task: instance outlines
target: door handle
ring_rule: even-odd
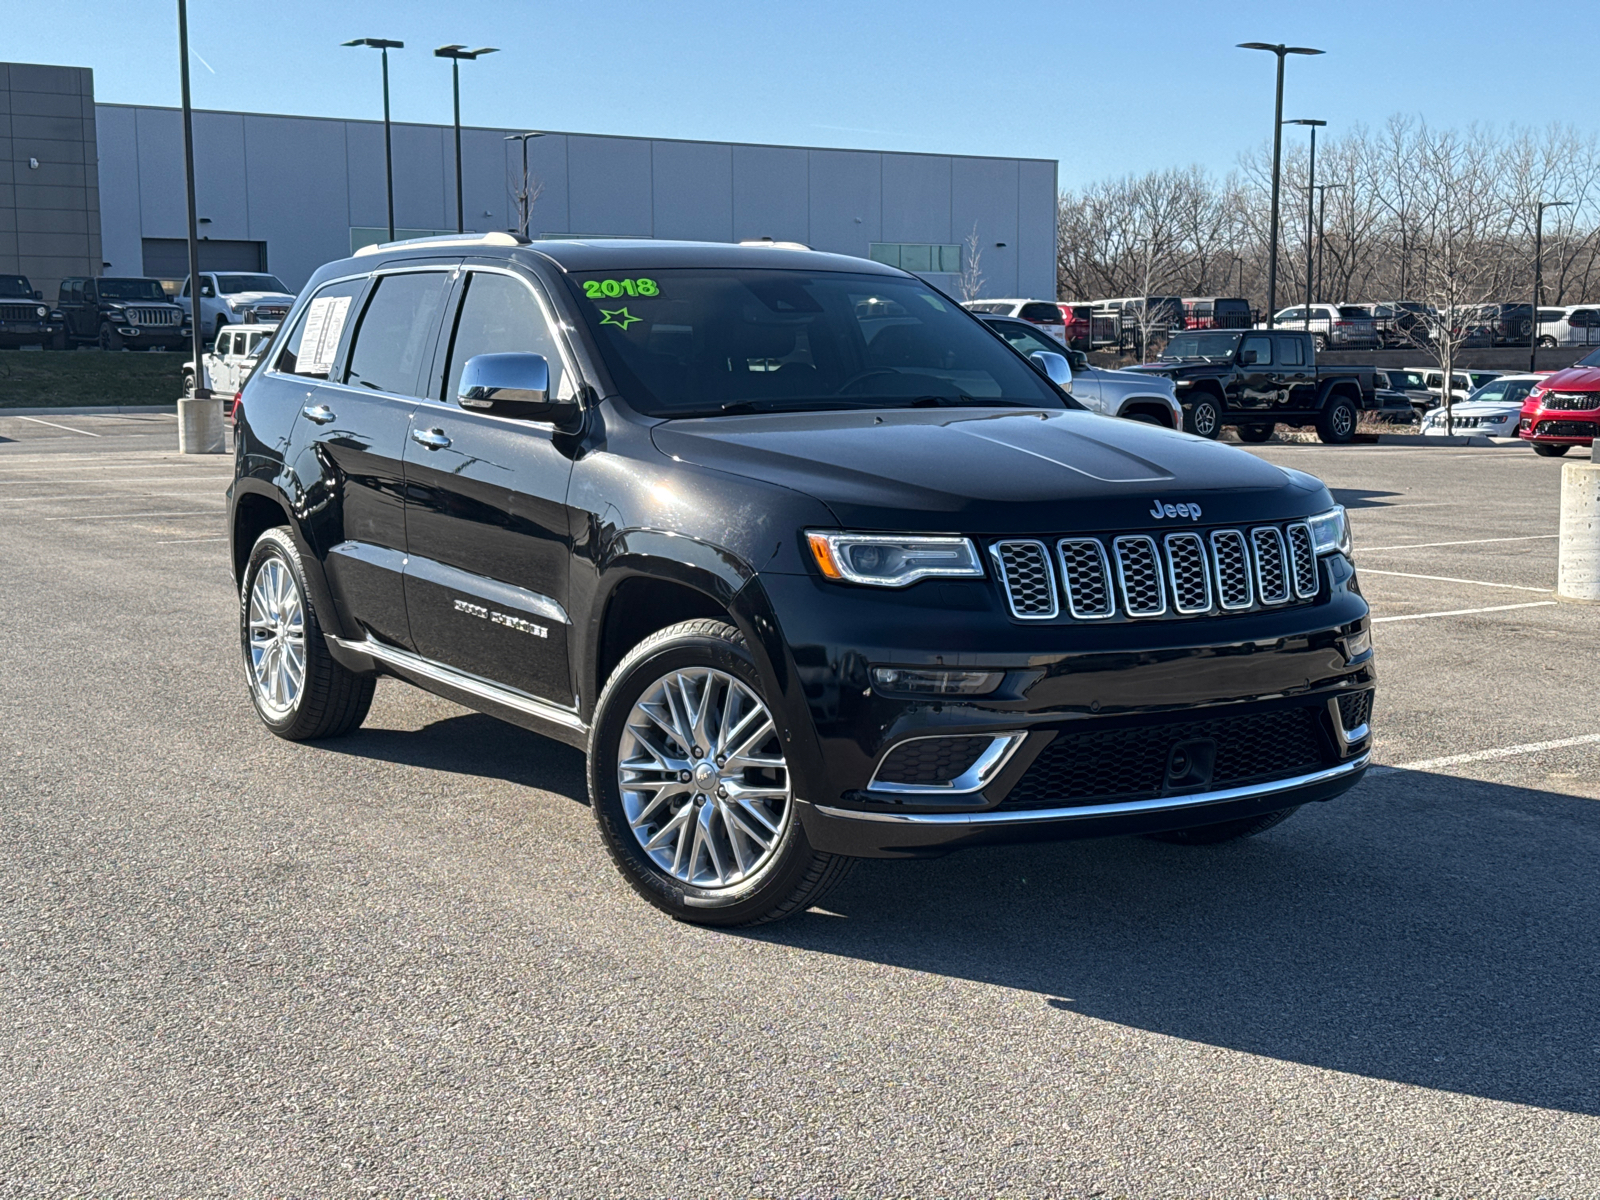
[[[432,450],[447,448],[451,445],[451,439],[438,429],[428,430],[411,429],[410,434],[411,439],[421,445]]]
[[[336,419],[336,414],[325,405],[307,405],[302,409],[303,414],[311,421],[320,425],[330,423]]]

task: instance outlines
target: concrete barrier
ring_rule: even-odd
[[[183,397],[178,402],[179,438],[179,452],[186,454],[219,454],[227,452],[225,420],[223,414],[224,401],[220,398],[201,398]]]
[[[1600,604],[1600,463],[1575,462],[1563,465],[1560,514],[1558,574],[1556,599],[1573,602]]]

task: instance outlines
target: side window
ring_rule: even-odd
[[[345,383],[400,395],[421,395],[418,383],[424,353],[430,353],[442,311],[449,280],[446,271],[397,273],[378,278],[375,293],[367,304],[350,353]]]
[[[1000,327],[998,331],[1008,343],[1025,356],[1042,351],[1061,352],[1060,347],[1052,344],[1044,338],[1029,331],[1008,323]]]
[[[1058,306],[1042,303],[1037,303],[1024,306],[1021,315],[1025,319],[1036,323],[1047,324],[1059,324],[1062,320],[1062,314]]]
[[[1304,365],[1303,342],[1301,338],[1293,337],[1281,337],[1276,339],[1279,365],[1296,366]]]
[[[218,356],[226,356],[232,353],[232,344],[233,334],[227,331],[217,334],[214,353]]]
[[[1305,311],[1300,308],[1291,308],[1280,313],[1277,319],[1281,322],[1302,321],[1305,319]]]
[[[1241,350],[1241,359],[1252,351],[1255,355],[1254,365],[1271,365],[1273,361],[1272,354],[1271,339],[1267,337],[1248,337],[1244,340]]]
[[[274,367],[276,371],[323,379],[328,377],[348,322],[351,303],[365,285],[366,279],[355,279],[327,285],[319,290],[303,310],[276,356]]]
[[[567,376],[558,342],[531,287],[515,277],[494,272],[473,272],[470,276],[453,335],[443,396],[446,403],[454,403],[465,362],[480,354],[512,352],[536,353],[544,356],[549,364],[551,396],[571,395],[571,381]]]

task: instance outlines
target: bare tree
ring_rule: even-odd
[[[974,222],[972,230],[963,241],[963,250],[959,288],[963,302],[970,302],[979,298],[983,281],[983,273],[981,267],[981,249],[977,223]]]
[[[520,162],[508,168],[507,184],[516,206],[517,218],[517,232],[524,237],[529,237],[531,214],[534,205],[542,194],[544,183],[532,170]]]

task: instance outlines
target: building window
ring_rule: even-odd
[[[961,246],[957,244],[869,243],[869,256],[871,260],[912,272],[928,272],[959,273],[961,269]]]

